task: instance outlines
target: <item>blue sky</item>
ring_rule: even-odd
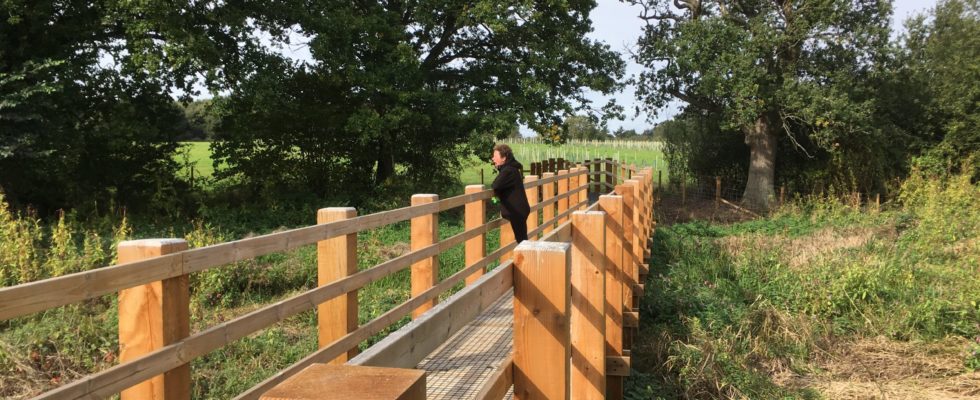
[[[638,18],[640,8],[628,5],[616,0],[598,0],[598,6],[591,15],[594,27],[591,38],[608,43],[616,51],[622,54],[627,61],[626,75],[636,75],[643,69],[629,59],[627,50],[633,46],[642,32],[643,21]],[[637,104],[632,86],[612,97],[627,110],[625,121],[609,121],[610,132],[620,127],[641,131],[652,126],[656,123],[668,119],[679,111],[679,103],[661,111],[655,118],[643,113],[634,118],[633,110]],[[923,12],[935,6],[937,0],[895,0],[892,25],[894,31],[902,30],[904,20],[911,15]],[[590,93],[589,98],[598,106],[604,105],[609,98],[596,93]],[[522,134],[529,135],[529,131],[523,130]]]

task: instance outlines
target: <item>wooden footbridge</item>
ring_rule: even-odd
[[[631,341],[639,322],[637,307],[642,294],[650,238],[654,227],[652,170],[599,159],[578,163],[536,163],[524,184],[533,210],[528,222],[531,240],[517,245],[505,220],[486,221],[485,201],[493,195],[481,185],[468,186],[464,195],[444,199],[428,194],[413,195],[410,207],[361,216],[352,208],[319,209],[316,225],[194,249],[177,239],[131,241],[120,244],[118,265],[0,289],[0,321],[118,292],[120,364],[38,395],[38,399],[108,398],[119,392],[122,399],[189,399],[191,387],[190,361],[306,310],[317,308],[319,349],[236,397],[240,399],[574,399],[622,398],[623,378],[629,374]],[[226,264],[308,245],[318,246],[318,287],[191,335],[189,319],[189,274]],[[357,232],[411,219],[411,252],[357,272]],[[411,298],[368,323],[358,326],[357,289],[406,267],[411,269]],[[445,280],[438,281],[438,254],[462,243],[465,247],[465,267]],[[465,207],[465,232],[438,241],[438,212]],[[411,313],[414,320],[358,355],[357,345]],[[486,234],[500,228],[501,247],[486,254]],[[467,286],[437,305],[438,296],[463,280]]]

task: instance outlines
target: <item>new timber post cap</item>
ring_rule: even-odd
[[[122,241],[118,245],[118,247],[169,247],[173,246],[186,245],[187,241],[183,239],[173,238],[156,238],[154,239],[143,239]]]

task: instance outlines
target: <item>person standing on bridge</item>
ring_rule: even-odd
[[[527,219],[530,213],[530,208],[524,188],[522,171],[523,167],[514,157],[513,152],[507,144],[496,144],[493,149],[492,162],[499,173],[491,185],[495,195],[500,200],[501,208],[501,217],[509,221],[513,230],[515,241],[519,243],[528,239],[527,226]]]

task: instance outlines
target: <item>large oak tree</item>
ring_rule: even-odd
[[[689,110],[711,114],[720,120],[723,128],[740,131],[751,153],[743,202],[755,207],[767,208],[773,196],[778,142],[783,139],[806,156],[821,151],[854,164],[865,147],[874,143],[863,137],[882,134],[873,128],[875,101],[867,90],[888,42],[890,3],[877,1],[825,0],[628,0],[643,7],[641,17],[646,24],[636,57],[647,68],[640,76],[638,94],[653,111],[675,99],[685,102]]]

